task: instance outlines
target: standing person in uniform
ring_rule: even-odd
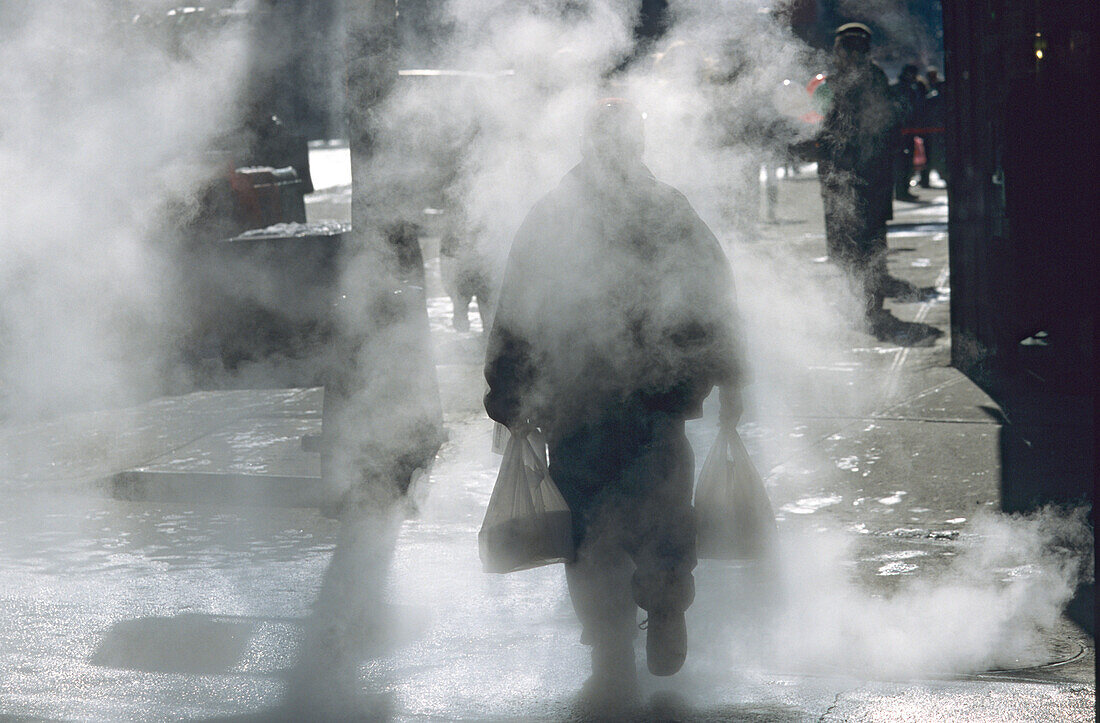
[[[633,647],[638,606],[647,612],[647,666],[654,675],[671,676],[681,668],[687,652],[686,610],[694,599],[695,531],[692,501],[694,457],[684,431],[684,420],[700,416],[703,399],[719,384],[723,424],[734,425],[740,416],[743,378],[730,266],[717,240],[680,192],[657,181],[643,163],[643,120],[638,108],[620,99],[604,99],[587,115],[583,139],[583,160],[531,210],[513,242],[488,344],[485,374],[490,387],[484,402],[489,416],[520,436],[537,426],[549,441],[549,471],[571,509],[578,558],[565,566],[570,596],[583,629],[582,643],[592,646],[592,674],[584,692],[590,696],[629,696],[638,690]]]
[[[846,272],[863,297],[866,322],[872,332],[878,334],[893,317],[883,309],[886,250],[886,223],[892,217],[893,161],[896,134],[895,107],[887,75],[869,58],[871,30],[862,23],[848,23],[837,28],[834,49],[834,67],[827,80],[833,100],[824,117],[820,136],[821,156],[818,167],[824,208],[828,257]]]

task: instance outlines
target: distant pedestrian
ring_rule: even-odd
[[[891,86],[897,106],[898,120],[902,130],[898,136],[895,157],[895,197],[899,200],[914,201],[919,199],[909,188],[914,172],[914,129],[923,126],[925,119],[927,88],[918,74],[918,67],[913,64],[905,64],[901,70],[897,81]]]
[[[924,142],[927,161],[920,173],[919,185],[923,188],[931,188],[931,171],[935,170],[939,177],[946,183],[947,179],[945,130],[946,116],[945,84],[939,76],[938,68],[930,66],[925,73],[928,88],[925,105],[925,133],[921,134]]]
[[[655,179],[643,163],[643,120],[640,111],[625,100],[602,100],[586,118],[582,161],[528,214],[513,243],[489,341],[485,373],[490,388],[484,401],[488,415],[521,436],[534,426],[545,434],[549,448],[549,472],[570,507],[578,559],[565,567],[570,596],[583,628],[582,643],[592,646],[592,672],[585,693],[597,697],[625,698],[638,691],[633,648],[639,606],[648,614],[646,654],[651,673],[671,676],[681,668],[687,652],[685,612],[694,599],[695,533],[692,498],[694,460],[683,422],[700,415],[702,401],[719,384],[724,423],[735,424],[740,415],[742,377],[730,266],[718,242],[681,193]]]
[[[719,100],[712,111],[709,121],[717,131],[718,145],[734,150],[737,165],[732,177],[735,181],[728,201],[736,224],[744,234],[753,234],[761,216],[762,184],[764,221],[776,224],[779,192],[778,169],[789,161],[789,148],[797,133],[792,124],[775,109],[774,89],[756,86],[749,80],[756,72],[752,55],[739,48],[731,48],[722,67],[723,71],[710,74]]]
[[[440,268],[443,285],[452,302],[452,325],[456,330],[464,332],[470,330],[469,307],[475,297],[483,329],[486,333],[492,326],[493,284],[490,259],[481,247],[478,229],[469,223],[461,210],[455,210],[451,215],[440,241]]]
[[[834,66],[827,77],[832,99],[823,119],[820,137],[821,154],[819,171],[825,216],[827,252],[830,259],[846,272],[863,297],[865,314],[872,331],[886,318],[883,309],[886,246],[886,223],[892,216],[892,157],[895,151],[896,124],[895,105],[886,74],[869,58],[871,30],[861,23],[848,23],[837,28],[834,49]]]

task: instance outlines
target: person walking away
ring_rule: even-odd
[[[824,116],[819,141],[821,155],[818,166],[824,209],[828,258],[844,270],[863,299],[865,318],[871,332],[877,334],[891,316],[883,310],[886,246],[886,223],[892,216],[892,158],[896,133],[894,102],[886,75],[869,57],[871,30],[862,23],[848,23],[837,28],[834,47],[834,66],[826,81],[832,90],[832,101]]]
[[[605,99],[587,114],[583,136],[583,160],[529,212],[513,242],[487,347],[485,407],[489,416],[520,436],[537,426],[549,445],[549,472],[571,509],[577,558],[565,566],[569,594],[583,629],[581,642],[592,647],[592,673],[583,692],[584,696],[631,696],[637,689],[633,642],[638,630],[637,608],[647,613],[647,666],[654,675],[669,676],[680,670],[688,651],[685,612],[694,599],[695,527],[692,503],[694,457],[684,431],[684,420],[700,416],[703,399],[719,384],[722,422],[735,425],[740,415],[743,375],[731,269],[718,241],[680,192],[656,180],[643,163],[643,119],[637,107],[621,99]]]

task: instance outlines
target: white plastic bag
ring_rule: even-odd
[[[762,559],[774,551],[777,535],[774,513],[760,476],[752,463],[737,431],[722,429],[703,464],[695,494],[695,505],[697,529],[697,554],[699,558],[730,560],[735,559]]]
[[[545,444],[540,435],[532,434],[522,437],[511,436],[507,443],[499,472],[478,537],[480,556],[485,572],[506,573],[552,563],[569,561],[575,558],[570,510],[560,492],[549,476]]]

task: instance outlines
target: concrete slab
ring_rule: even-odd
[[[0,426],[0,481],[38,490],[52,483],[64,486],[81,481],[95,480],[173,456],[178,451],[240,423],[246,428],[263,419],[290,416],[320,420],[320,389],[278,389],[198,392],[182,396],[157,399],[132,408],[105,410],[73,415],[43,423],[8,425]]]

